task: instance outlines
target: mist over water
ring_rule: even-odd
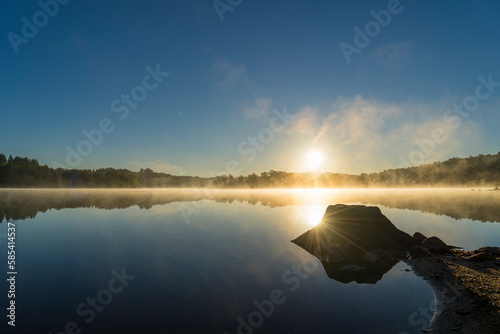
[[[272,291],[279,289],[286,298],[254,333],[401,333],[416,333],[432,314],[420,315],[418,311],[432,304],[433,294],[429,286],[399,262],[376,284],[341,283],[329,278],[315,257],[290,242],[319,222],[327,206],[335,203],[376,205],[400,229],[410,234],[416,231],[442,237],[445,242],[469,249],[499,243],[500,229],[500,192],[463,189],[411,189],[231,190],[182,189],[97,190],[89,189],[48,190],[3,189],[0,193],[0,208],[3,219],[0,229],[6,227],[6,220],[15,222],[17,230],[18,292],[18,317],[31,320],[20,323],[22,330],[40,333],[60,333],[68,321],[74,321],[83,332],[102,333],[118,332],[123,333],[237,333],[238,317],[246,320],[256,310],[254,302],[269,300]],[[135,277],[120,294],[113,295],[113,300],[88,323],[89,316],[80,316],[76,310],[80,304],[107,287],[113,271],[122,270]],[[313,269],[303,278],[291,270],[306,263]],[[0,257],[6,257],[5,244],[0,242]]]
[[[189,189],[104,189],[0,189],[0,219],[25,219],[35,217],[37,213],[52,209],[81,208],[117,209],[137,206],[142,209],[149,209],[153,206],[179,202],[193,202],[206,200],[225,203],[238,202],[274,207],[313,205],[325,206],[340,203],[357,203],[383,206],[389,208],[406,209],[446,216],[457,219],[468,219],[486,222],[500,222],[500,191],[477,190],[454,188],[415,188],[411,189],[272,189],[265,190]]]

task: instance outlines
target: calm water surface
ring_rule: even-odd
[[[338,333],[418,333],[418,328],[426,328],[432,314],[433,293],[424,280],[415,276],[404,263],[397,264],[376,284],[341,283],[329,278],[318,260],[290,241],[318,223],[328,204],[376,204],[397,227],[411,234],[416,231],[441,237],[445,242],[469,249],[500,244],[500,192],[460,190],[376,190],[295,190],[213,191],[208,193],[197,190],[0,190],[0,214],[5,218],[0,225],[0,257],[7,265],[7,220],[16,224],[16,329],[7,327],[4,313],[2,326],[12,333]],[[5,280],[0,284],[3,310],[8,306],[7,285]]]

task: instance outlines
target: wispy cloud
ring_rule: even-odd
[[[376,48],[369,54],[367,58],[383,63],[398,67],[407,64],[411,60],[412,54],[412,44],[409,42],[404,42],[402,43],[391,43],[380,46]]]
[[[303,107],[292,119],[292,124],[287,128],[286,133],[291,134],[299,134],[304,136],[312,135],[317,133],[318,127],[318,122],[320,118],[318,114],[317,110],[311,107]]]
[[[215,59],[212,64],[212,68],[213,72],[216,77],[216,84],[222,88],[227,88],[235,84],[242,83],[246,83],[248,79],[246,70],[245,65],[241,64],[235,65],[227,60],[221,59]]]
[[[244,114],[247,119],[257,118],[261,118],[267,116],[271,108],[271,104],[272,100],[268,98],[260,98],[256,100],[255,99],[254,105],[251,107],[244,108]]]
[[[185,170],[181,167],[171,164],[164,160],[157,160],[155,161],[130,161],[126,162],[125,167],[131,170],[136,171],[140,170],[142,168],[149,168],[156,172],[161,172],[174,174],[175,173],[179,173]]]
[[[443,113],[453,102],[426,105],[407,102],[401,103],[388,103],[376,99],[358,96],[351,98],[339,98],[328,111],[305,107],[294,117],[293,122],[287,133],[292,137],[300,137],[302,142],[306,141],[328,148],[334,152],[337,159],[336,164],[341,170],[350,172],[377,171],[382,169],[399,167],[399,156],[406,156],[420,147],[416,143],[431,139],[434,130],[439,129],[447,139],[443,142],[437,143],[430,154],[426,155],[425,163],[448,158],[452,155],[458,155],[469,148],[479,144],[481,140],[479,124],[472,119],[464,121],[458,129],[454,125],[443,118]]]

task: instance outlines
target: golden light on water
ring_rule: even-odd
[[[330,204],[339,202],[338,198],[341,194],[343,190],[325,189],[298,189],[294,191],[295,197],[301,201],[304,205],[299,208],[299,214],[300,220],[306,228],[311,228],[319,224],[323,216],[328,205]]]
[[[302,214],[304,222],[309,226],[312,227],[316,226],[321,220],[324,214],[325,209],[325,205],[310,205],[312,206],[307,206],[303,207],[303,211]]]

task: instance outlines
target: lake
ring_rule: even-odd
[[[16,325],[14,332],[2,314],[4,332],[23,333],[357,333],[418,333],[418,328],[427,328],[433,311],[433,292],[423,279],[415,276],[404,263],[398,263],[375,284],[341,283],[329,278],[316,258],[290,241],[317,224],[328,205],[337,203],[375,205],[400,229],[410,234],[418,231],[428,236],[437,235],[447,243],[470,249],[500,245],[500,192],[460,189],[266,190],[141,189],[137,190],[37,190],[2,189],[0,193],[0,257],[7,268],[7,220],[15,225],[16,279],[15,285]],[[4,279],[0,285],[3,309],[8,307],[8,283]]]

